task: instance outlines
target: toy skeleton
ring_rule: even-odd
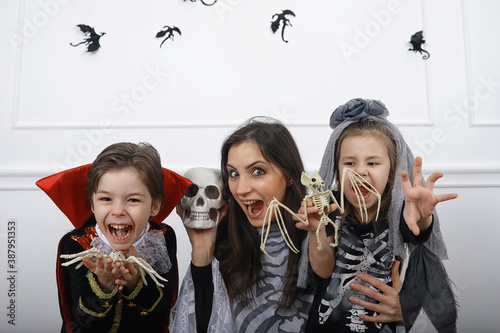
[[[361,216],[361,220],[367,222],[368,216],[367,208],[360,187],[364,188],[368,191],[376,196],[378,200],[377,214],[375,219],[377,221],[380,209],[381,197],[379,192],[361,176],[356,172],[349,168],[344,168],[342,174],[340,200],[340,206],[338,203],[331,190],[324,190],[324,182],[317,171],[310,177],[303,171],[301,178],[301,183],[311,189],[313,193],[305,196],[303,201],[306,220],[302,219],[290,209],[280,202],[275,198],[271,201],[265,215],[263,223],[263,230],[261,234],[261,250],[270,258],[276,262],[265,250],[265,246],[270,229],[271,221],[274,217],[286,243],[293,252],[297,253],[299,252],[291,240],[286,228],[280,208],[283,208],[305,225],[309,225],[307,214],[307,201],[311,202],[317,207],[320,218],[318,226],[316,230],[316,236],[318,244],[318,250],[322,251],[323,247],[319,235],[321,226],[330,224],[335,228],[334,242],[329,244],[332,248],[338,246],[339,240],[339,227],[327,216],[330,213],[329,196],[337,206],[342,215],[344,212],[344,181],[347,174],[357,198]],[[267,224],[267,231],[264,230]]]
[[[109,258],[113,259],[113,263],[120,262],[124,265],[130,263],[134,264],[139,270],[142,279],[144,284],[147,285],[147,282],[145,276],[146,271],[156,284],[156,285],[160,287],[164,287],[164,285],[159,282],[157,278],[163,281],[168,282],[168,281],[156,272],[144,259],[133,256],[132,255],[127,258],[124,256],[122,251],[116,251],[109,254],[111,255],[104,255],[99,249],[95,248],[91,248],[91,249],[74,254],[68,254],[59,256],[64,259],[73,259],[61,265],[66,267],[80,261],[84,258],[94,258],[101,254],[103,255],[104,259]],[[78,269],[83,266],[84,262],[80,262],[75,268]]]

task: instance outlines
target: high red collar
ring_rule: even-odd
[[[80,229],[92,215],[92,211],[85,192],[85,185],[91,164],[87,164],[82,166],[67,170],[58,173],[41,179],[36,182],[36,185],[44,191],[67,217],[76,228]],[[170,170],[163,168],[164,178],[163,183],[164,197],[164,201],[158,214],[150,220],[154,223],[159,224],[170,214],[192,183],[191,181]]]

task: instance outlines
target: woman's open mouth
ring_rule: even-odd
[[[132,232],[133,228],[129,225],[119,224],[109,224],[108,227],[109,232],[113,238],[119,241],[124,240],[128,238]]]
[[[251,201],[240,201],[245,205],[247,212],[247,214],[249,218],[259,218],[262,214],[264,210],[264,202],[261,200],[253,200]]]

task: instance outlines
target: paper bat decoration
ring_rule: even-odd
[[[101,46],[100,47],[99,39],[107,33],[103,32],[100,35],[95,32],[94,28],[87,25],[82,24],[78,24],[80,25],[77,25],[80,29],[87,37],[81,42],[77,44],[74,44],[70,43],[70,45],[75,47],[82,44],[86,44],[87,46],[87,52],[94,52],[98,50]]]
[[[289,25],[292,26],[289,19],[285,17],[287,16],[285,15],[291,15],[295,17],[295,15],[293,11],[286,9],[288,10],[283,10],[281,14],[275,14],[272,16],[272,20],[275,20],[271,22],[271,28],[274,34],[279,28],[281,23],[282,23],[282,28],[281,32],[282,40],[287,43],[288,43],[288,41],[284,39],[284,33],[285,27]]]
[[[427,60],[430,56],[429,52],[423,49],[422,48],[422,44],[426,43],[423,37],[423,31],[420,31],[411,36],[410,44],[411,43],[413,47],[413,48],[408,49],[408,51],[418,52],[421,54],[423,54],[422,58]]]
[[[174,39],[174,32],[177,32],[180,36],[181,34],[181,33],[180,29],[174,26],[173,27],[165,26],[164,26],[161,31],[159,31],[156,35],[157,38],[160,38],[166,36],[165,38],[160,45],[160,49],[166,40],[171,38],[172,42]],[[166,28],[168,29],[164,30],[162,30]]]

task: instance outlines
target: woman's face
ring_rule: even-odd
[[[240,144],[232,146],[228,153],[227,169],[229,177],[228,182],[230,191],[246,215],[251,224],[255,227],[262,227],[266,211],[269,206],[269,202],[274,198],[283,203],[287,186],[287,181],[284,175],[278,167],[265,159],[256,143],[252,142],[245,142]]]

